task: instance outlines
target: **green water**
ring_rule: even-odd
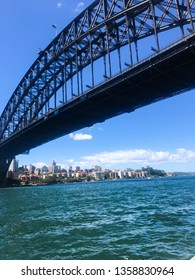
[[[100,182],[34,187],[24,187],[4,189],[0,189],[0,259],[41,259],[45,260],[52,259],[68,259],[72,260],[83,259],[189,259],[195,255],[195,177],[161,179]]]

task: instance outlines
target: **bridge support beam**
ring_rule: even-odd
[[[13,160],[11,159],[7,159],[9,160],[1,158],[0,159],[0,187],[4,187],[5,185],[6,176],[11,162]]]

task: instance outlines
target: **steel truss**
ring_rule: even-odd
[[[195,0],[168,0],[164,1],[158,0],[96,0],[64,29],[49,45],[44,51],[40,51],[38,58],[29,69],[17,87],[6,106],[0,118],[0,141],[4,141],[12,135],[23,129],[40,118],[44,117],[52,111],[57,111],[58,107],[63,105],[78,97],[97,85],[95,81],[95,70],[97,71],[95,62],[101,59],[102,63],[104,81],[112,77],[112,54],[115,50],[118,63],[119,72],[123,72],[123,68],[121,56],[123,47],[128,46],[128,56],[129,63],[125,63],[127,67],[131,67],[139,61],[139,53],[143,52],[143,48],[139,48],[138,43],[148,37],[154,39],[155,44],[151,49],[158,54],[161,49],[159,41],[159,34],[174,28],[180,29],[181,37],[185,37],[187,32],[194,33],[195,9]],[[83,71],[88,68],[88,84],[84,84]]]

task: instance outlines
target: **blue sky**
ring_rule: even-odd
[[[168,171],[195,171],[195,92],[191,91],[169,99],[139,109],[132,113],[118,116],[104,122],[63,137],[31,150],[29,155],[22,155],[16,156],[20,164],[34,164],[38,166],[45,164],[50,165],[54,158],[58,164],[65,166],[70,165],[74,166],[79,165],[84,168],[90,168],[96,164],[100,165],[104,168],[116,169],[137,168],[148,165]],[[0,29],[0,114],[1,114],[7,102],[18,84],[30,66],[38,56],[38,51],[45,48],[55,36],[55,30],[51,24],[56,24],[59,33],[82,9],[87,7],[92,1],[88,0],[79,1],[75,0],[68,1],[62,0],[7,0],[0,2]]]

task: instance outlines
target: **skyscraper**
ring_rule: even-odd
[[[9,168],[10,169],[8,170],[13,172],[13,176],[14,178],[17,174],[19,170],[18,165],[19,167],[19,161],[14,158],[11,163]]]
[[[57,168],[55,160],[53,160],[51,166],[49,168],[49,172],[54,174],[56,172]]]

